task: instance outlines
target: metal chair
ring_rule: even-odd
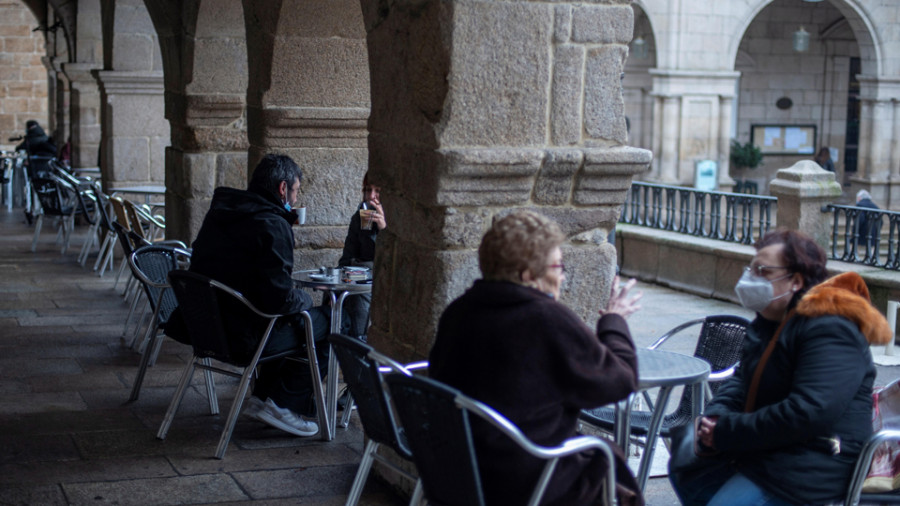
[[[191,252],[172,246],[160,246],[152,245],[142,247],[134,251],[129,258],[129,264],[134,275],[140,283],[152,311],[152,315],[140,347],[142,355],[140,365],[133,384],[129,402],[137,400],[139,395],[147,367],[155,362],[163,340],[160,331],[164,331],[170,317],[177,305],[177,301],[168,281],[168,275],[171,271],[185,267],[190,258]],[[211,372],[205,370],[207,383],[212,381]]]
[[[704,396],[707,401],[711,399],[722,380],[732,375],[739,362],[746,329],[750,322],[746,318],[730,315],[716,315],[690,321],[676,327],[667,332],[648,348],[655,349],[674,336],[699,325],[700,329],[694,355],[709,362],[712,370],[705,388],[706,392]],[[670,429],[691,423],[693,401],[692,389],[685,388],[675,411],[664,416],[660,433],[663,438],[670,438]],[[582,411],[581,420],[607,431],[615,430],[615,407],[600,407]],[[651,410],[631,412],[631,438],[646,436],[649,427],[653,404],[648,393],[644,392],[644,398]]]
[[[380,446],[386,445],[402,458],[412,462],[412,455],[407,445],[403,430],[397,425],[391,408],[389,396],[383,384],[383,372],[393,372],[408,375],[412,372],[404,366],[381,354],[358,339],[339,334],[331,334],[328,339],[332,346],[332,352],[336,354],[345,381],[354,399],[358,399],[357,410],[366,435],[368,439],[358,470],[346,502],[347,506],[356,506],[373,463],[377,461],[417,484],[409,504],[414,505],[420,503],[422,492],[421,483],[419,479],[378,453]],[[352,402],[348,401],[344,412],[349,414]]]
[[[258,364],[296,354],[298,350],[290,350],[273,355],[263,356],[263,352],[276,320],[284,315],[262,313],[257,309],[243,295],[221,283],[196,273],[182,270],[176,270],[169,273],[169,280],[176,297],[188,331],[194,352],[193,356],[183,371],[181,379],[157,434],[158,439],[165,438],[196,368],[240,378],[239,385],[215,453],[216,458],[223,458],[232,434],[252,377]],[[302,312],[306,331],[306,354],[314,389],[319,431],[323,438],[327,440],[327,413],[325,409],[324,390],[319,370],[313,335],[311,318],[307,312]],[[260,335],[259,343],[251,357],[244,356],[231,346],[230,335],[252,326]],[[206,385],[211,414],[219,414],[214,382],[208,381]],[[212,364],[213,360],[236,367],[238,372]]]
[[[596,437],[584,436],[569,439],[556,447],[544,447],[534,444],[508,419],[483,403],[465,396],[457,390],[432,379],[395,373],[385,377],[423,485],[425,498],[432,504],[481,506],[485,504],[470,424],[470,416],[474,415],[489,423],[531,455],[547,461],[536,483],[523,482],[522,486],[534,487],[528,505],[538,505],[560,458],[588,450],[598,450],[605,455],[609,463],[604,489],[603,497],[608,505],[615,505],[615,465],[610,443]]]
[[[78,190],[49,172],[35,178],[31,182],[33,191],[39,201],[39,209],[34,212],[36,216],[35,229],[31,250],[35,252],[45,216],[55,217],[57,229],[57,241],[62,243],[61,253],[65,254],[68,248],[70,236],[74,228],[75,213],[86,212],[86,204],[80,199],[84,198]]]
[[[877,449],[884,443],[892,443],[897,444],[900,440],[900,421],[896,415],[897,408],[900,403],[900,380],[895,380],[880,391],[877,400],[876,410],[882,405],[882,416],[877,418],[881,421],[880,427],[876,425],[877,432],[873,434],[863,447],[858,458],[848,489],[847,495],[844,502],[845,506],[856,506],[862,502],[868,504],[900,504],[900,490],[875,493],[862,493],[863,487],[870,469]],[[884,416],[884,412],[893,412],[895,415],[890,417]],[[884,409],[885,405],[893,407],[889,410]]]

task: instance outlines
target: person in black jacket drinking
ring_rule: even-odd
[[[670,474],[670,479],[683,505],[759,505],[824,504],[841,499],[846,492],[860,450],[872,432],[872,387],[876,372],[868,345],[888,342],[892,333],[883,315],[871,305],[867,288],[860,275],[849,271],[826,281],[826,254],[809,236],[793,230],[779,230],[768,233],[756,243],[756,254],[735,288],[742,305],[758,313],[748,329],[738,371],[722,384],[700,420],[696,434],[700,453],[713,455],[701,458],[710,465]],[[669,470],[680,469],[681,452],[674,452]]]

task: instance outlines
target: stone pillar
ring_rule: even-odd
[[[678,170],[678,146],[679,142],[678,135],[678,127],[680,122],[679,107],[679,100],[677,97],[663,96],[662,116],[660,120],[662,124],[659,157],[659,181],[666,184],[677,184],[679,181]]]
[[[615,249],[604,240],[616,221],[634,173],[645,170],[651,158],[649,151],[624,146],[627,139],[620,77],[632,32],[633,12],[629,4],[608,4],[405,0],[388,3],[364,0],[362,4],[368,36],[372,89],[372,110],[369,122],[369,165],[372,176],[381,183],[390,226],[379,236],[370,341],[386,353],[404,360],[428,355],[438,317],[446,307],[479,277],[476,252],[482,236],[494,219],[516,208],[533,209],[559,221],[568,238],[563,248],[569,277],[561,300],[592,324],[606,299],[615,264]]]
[[[70,95],[70,136],[72,143],[72,167],[89,167],[98,165],[98,158],[101,135],[100,114],[100,90],[97,82],[91,73],[94,70],[101,68],[100,64],[88,63],[62,63],[62,69],[69,81]]]
[[[825,170],[813,161],[803,159],[789,168],[777,170],[775,179],[770,182],[769,192],[778,199],[777,212],[777,226],[805,232],[814,238],[818,244],[828,251],[830,247],[831,227],[831,214],[821,212],[822,207],[833,202],[842,195],[842,187],[835,179],[834,173]]]
[[[70,91],[68,79],[62,69],[63,61],[60,57],[46,57],[42,59],[50,71],[52,84],[48,91],[52,96],[50,102],[48,131],[54,138],[58,148],[62,147],[70,135],[70,124],[69,120],[70,108]]]
[[[730,176],[730,146],[731,134],[732,110],[734,101],[733,97],[720,97],[719,104],[719,124],[718,153],[718,191],[729,192],[733,189],[735,183],[734,179]]]
[[[859,142],[858,169],[856,175],[850,178],[852,194],[861,189],[866,189],[872,194],[874,201],[884,208],[894,210],[900,209],[900,154],[895,141],[900,132],[900,120],[897,102],[900,98],[900,79],[860,75],[861,120]]]
[[[165,148],[169,145],[170,135],[168,122],[164,118],[164,96],[163,75],[162,71],[93,71],[100,85],[102,108],[101,112],[104,144],[101,151],[101,165],[103,169],[103,182],[106,187],[147,184],[165,185]]]

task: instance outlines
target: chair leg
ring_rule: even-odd
[[[420,505],[423,500],[424,492],[422,483],[421,479],[418,479],[409,503],[409,506],[413,506]],[[608,506],[613,506],[612,504]]]
[[[122,261],[116,275],[116,277],[113,288],[116,289],[121,276],[125,270],[127,263],[127,257],[123,257]]]
[[[128,315],[126,316],[126,320],[124,324],[122,335],[122,339],[125,339],[128,333],[129,324],[137,308],[138,299],[137,297],[132,300],[129,311]]]
[[[99,270],[99,276],[102,277],[106,269],[113,264],[113,257],[115,246],[115,239],[114,234],[108,232],[101,246],[100,251],[93,267],[94,272]]]
[[[249,387],[250,380],[254,372],[255,367],[246,367],[243,374],[235,397],[229,412],[228,417],[217,447],[215,456],[218,460],[223,458],[233,433],[239,413]]]
[[[36,218],[34,235],[31,250],[31,252],[35,252],[38,239],[42,226],[43,218],[43,214],[39,214]]]
[[[190,383],[198,358],[194,355],[183,371],[182,376],[165,415],[157,435],[157,439],[165,439],[165,438],[186,391],[187,387]]]
[[[374,461],[373,455],[381,445],[370,438],[367,443],[359,466],[348,496],[345,506],[354,506],[357,504]]]
[[[305,334],[307,346],[307,357],[313,386],[319,426],[319,433],[323,441],[329,441],[333,439],[331,428],[329,421],[329,413],[326,407],[325,396],[325,389],[321,378],[316,351],[316,345],[313,334],[311,318],[307,312],[301,312],[305,321]],[[336,366],[334,371],[329,371],[328,374],[337,374]],[[328,346],[327,342],[322,344]]]
[[[351,416],[353,407],[353,399],[352,394],[350,394],[345,405],[340,424],[342,428],[347,428],[349,425],[349,420]]]
[[[141,357],[141,361],[135,378],[129,401],[130,402],[136,401],[138,398],[145,374],[149,364],[152,353],[153,346],[148,344]],[[147,331],[152,331],[151,338],[155,341],[161,341],[163,336],[158,335],[157,325],[153,324]]]
[[[219,415],[219,409],[213,373],[210,369],[204,369],[206,384],[207,395],[210,409],[210,415]],[[211,365],[211,359],[207,357],[202,359],[203,364],[208,367]]]

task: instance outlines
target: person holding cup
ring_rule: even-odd
[[[374,260],[376,239],[379,232],[387,228],[386,218],[380,199],[380,187],[371,183],[367,172],[363,178],[362,193],[362,200],[351,218],[341,257],[338,263],[340,267],[351,266],[364,267],[372,269]],[[350,335],[365,340],[368,324],[371,293],[348,296],[344,303],[344,312],[350,316]]]

